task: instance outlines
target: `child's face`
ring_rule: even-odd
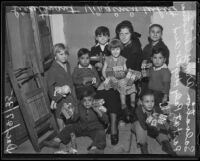
[[[79,62],[81,66],[86,67],[90,64],[90,61],[89,54],[85,54],[83,55],[79,58]]]
[[[161,53],[157,53],[159,54],[154,54],[152,58],[152,60],[154,67],[160,67],[164,64],[166,60]]]
[[[154,105],[154,96],[152,95],[145,95],[144,97],[143,95],[142,102],[142,106],[146,109],[144,110],[151,111],[153,109]]]
[[[162,32],[160,28],[156,26],[155,26],[151,28],[149,32],[150,39],[155,42],[159,41],[160,40],[162,36]]]
[[[106,35],[101,34],[101,35],[96,36],[96,40],[97,40],[99,44],[104,45],[108,42],[109,38],[109,37],[110,36]]]
[[[55,58],[56,60],[62,63],[65,63],[66,62],[68,58],[68,54],[66,54],[64,50],[60,50],[60,51],[56,53]]]
[[[111,53],[114,58],[118,58],[120,55],[121,50],[120,47],[115,47],[117,48],[111,48]]]
[[[122,28],[120,31],[119,35],[120,41],[124,44],[130,43],[129,42],[131,39],[131,34],[128,28]]]
[[[84,107],[88,109],[92,107],[93,101],[94,100],[93,97],[89,96],[88,97],[84,97],[82,101]]]

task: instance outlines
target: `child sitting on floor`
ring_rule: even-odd
[[[107,124],[109,120],[107,115],[102,107],[103,106],[101,106],[96,105],[100,103],[94,100],[94,94],[93,90],[89,89],[87,89],[82,93],[81,97],[81,101],[78,107],[78,113],[75,113],[77,114],[73,116],[72,122],[74,122],[74,123],[67,125],[58,135],[58,139],[59,137],[60,141],[53,140],[45,142],[45,145],[51,147],[55,147],[61,143],[59,142],[61,142],[67,145],[70,142],[71,138],[70,134],[74,133],[76,137],[85,136],[87,136],[91,138],[93,142],[92,143],[88,149],[89,149],[89,154],[102,154],[104,153],[104,149],[106,146],[106,136],[104,126],[104,124]],[[101,101],[100,104],[101,105]]]
[[[135,134],[136,134],[137,144],[140,146],[142,155],[143,154],[149,154],[148,149],[147,137],[148,135],[154,137],[152,138],[156,138],[158,142],[162,145],[162,150],[171,155],[175,156],[176,154],[173,150],[170,144],[168,136],[167,130],[161,130],[161,128],[157,126],[157,121],[152,121],[153,116],[158,115],[160,111],[156,111],[155,104],[155,100],[153,92],[149,90],[146,91],[143,91],[142,95],[141,96],[141,105],[137,107],[135,112],[136,116],[134,121],[132,129]],[[164,115],[163,116],[163,120],[165,120]]]

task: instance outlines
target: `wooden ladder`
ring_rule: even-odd
[[[43,141],[51,139],[56,136],[58,132],[58,128],[54,117],[50,109],[50,104],[49,99],[44,87],[44,82],[43,82],[41,77],[42,77],[37,67],[36,61],[32,60],[33,65],[28,67],[21,68],[16,70],[13,70],[11,63],[9,63],[8,68],[8,73],[17,99],[26,125],[31,142],[36,152],[40,152],[42,147],[44,146]],[[26,83],[30,83],[30,80],[34,81],[37,85],[37,88],[33,89],[27,88],[26,90],[22,90],[22,86]],[[21,76],[25,74],[26,76],[24,77]],[[31,75],[29,74],[32,73]]]

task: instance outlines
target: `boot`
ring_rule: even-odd
[[[149,154],[148,149],[148,144],[146,142],[145,144],[141,144],[140,146],[141,152],[141,154]]]
[[[174,152],[169,142],[170,141],[165,140],[167,141],[164,141],[160,144],[162,144],[162,150],[167,153],[173,156],[176,156],[176,152]]]

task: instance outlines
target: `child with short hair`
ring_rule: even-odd
[[[146,45],[143,50],[143,54],[142,69],[144,68],[148,69],[152,66],[152,62],[151,57],[153,49],[157,50],[158,48],[162,48],[165,53],[166,58],[166,62],[165,62],[168,67],[169,61],[169,50],[168,48],[162,40],[163,28],[160,24],[152,24],[149,28],[149,34],[148,41],[149,39],[149,44]],[[142,90],[148,89],[147,88],[148,82],[148,78],[146,78],[142,80]]]
[[[102,74],[106,80],[105,80],[103,84],[104,84],[105,88],[109,87],[109,83],[114,84],[116,84],[116,88],[119,92],[121,101],[122,109],[126,109],[127,108],[126,101],[126,95],[129,95],[130,93],[131,98],[131,102],[135,102],[135,95],[136,91],[135,84],[134,85],[133,81],[131,85],[128,85],[128,82],[126,76],[127,71],[126,62],[126,58],[125,58],[122,56],[120,54],[123,48],[123,46],[120,40],[116,39],[113,39],[109,44],[109,49],[111,52],[111,56],[107,57],[106,57],[102,71]],[[132,96],[133,94],[133,98]]]
[[[87,88],[91,88],[95,90],[98,86],[100,82],[100,80],[98,74],[96,70],[90,63],[90,52],[89,50],[85,48],[81,48],[78,52],[78,65],[75,67],[72,75],[74,84],[76,89],[77,98],[80,99],[80,96],[83,91]]]
[[[54,52],[55,59],[50,68],[47,72],[47,79],[48,93],[52,102],[51,103],[51,108],[56,110],[55,111],[55,115],[60,131],[65,125],[62,116],[62,110],[61,110],[65,102],[66,104],[71,103],[76,110],[76,97],[75,90],[73,84],[73,82],[70,71],[70,65],[68,61],[68,58],[69,54],[64,44],[60,43],[54,45],[53,50],[53,54]]]
[[[162,150],[171,155],[175,156],[176,154],[173,150],[170,144],[169,139],[166,132],[167,131],[163,132],[163,131],[158,129],[156,126],[152,126],[151,124],[148,124],[148,121],[150,117],[157,113],[159,113],[160,112],[156,111],[155,104],[155,100],[154,93],[150,90],[145,90],[141,95],[141,105],[137,107],[135,113],[136,115],[132,128],[133,131],[136,135],[137,144],[140,146],[142,155],[143,154],[149,154],[148,149],[147,137],[148,135],[151,136],[157,140],[162,146]]]
[[[108,49],[108,44],[110,36],[110,33],[108,28],[104,26],[99,26],[95,31],[95,41],[96,45],[91,48],[91,63],[96,69],[99,75],[99,77],[102,81],[103,80],[102,73],[102,69],[104,61],[105,56],[109,56],[110,55],[110,51]]]
[[[74,133],[76,137],[85,136],[87,136],[91,138],[93,142],[92,143],[88,148],[89,152],[89,154],[103,154],[106,146],[106,136],[104,126],[104,124],[107,124],[109,120],[107,114],[102,110],[94,105],[95,100],[94,99],[94,91],[90,89],[86,89],[81,95],[81,99],[80,103],[78,107],[78,112],[77,114],[73,116],[73,123],[65,127],[58,135],[58,136],[62,143],[67,144],[69,143],[71,139],[70,134]],[[50,141],[46,141],[45,144],[47,146],[54,147],[59,143],[54,140]]]
[[[169,98],[169,94],[171,79],[171,73],[166,64],[165,64],[167,57],[165,52],[163,48],[159,48],[157,49],[153,49],[151,59],[153,63],[153,67],[149,70],[148,74],[144,72],[143,75],[147,74],[148,75],[145,75],[149,77],[148,88],[149,89],[153,90],[155,97],[155,104],[158,109],[159,110],[161,111],[160,107],[159,109],[159,104],[162,103],[167,102]]]

